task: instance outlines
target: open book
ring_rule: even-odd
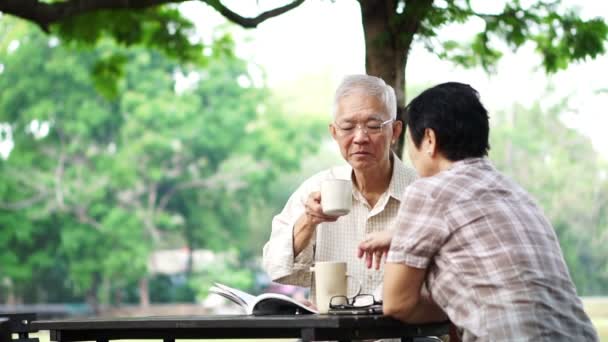
[[[315,314],[319,312],[300,303],[286,295],[274,293],[266,293],[256,296],[250,294],[245,292],[216,282],[209,290],[211,292],[221,296],[241,306],[247,314],[260,315],[282,315],[305,314]]]

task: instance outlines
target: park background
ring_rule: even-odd
[[[152,44],[128,45],[102,35],[91,45],[60,32],[46,34],[33,24],[7,15],[0,16],[0,302],[7,308],[36,304],[56,305],[71,314],[103,314],[125,308],[167,309],[169,304],[186,303],[205,308],[209,286],[216,281],[257,293],[271,286],[260,268],[261,247],[269,235],[272,216],[279,212],[291,192],[308,176],[326,167],[344,163],[326,130],[330,121],[333,90],[344,75],[365,72],[365,51],[360,11],[356,1],[310,1],[251,30],[241,29],[201,2],[186,2],[174,8],[196,25],[188,35],[205,44],[201,60],[191,62],[176,43],[173,54],[159,52]],[[512,51],[505,43],[502,58],[490,69],[479,66],[464,67],[438,57],[419,44],[412,47],[406,71],[408,100],[427,87],[447,80],[468,83],[478,90],[491,116],[491,161],[535,196],[554,226],[572,276],[604,341],[608,336],[608,258],[608,117],[605,110],[608,99],[608,58],[606,54],[572,63],[565,69],[547,75],[531,43]],[[581,18],[608,18],[608,5],[598,1],[562,1],[563,8],[576,8]],[[466,41],[484,24],[471,20],[441,28],[440,36]],[[275,6],[280,1],[225,1],[247,16]],[[505,2],[483,5],[486,12],[499,11]],[[81,27],[81,36],[97,34]]]

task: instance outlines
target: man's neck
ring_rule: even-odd
[[[354,176],[355,177],[354,182],[361,193],[366,197],[366,195],[379,195],[385,192],[389,187],[393,171],[393,165],[394,161],[391,155],[391,158],[378,168],[362,170],[353,170]]]

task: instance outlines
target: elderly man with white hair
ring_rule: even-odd
[[[385,230],[393,226],[406,187],[417,178],[415,171],[403,163],[391,150],[391,145],[396,142],[403,130],[403,123],[396,120],[397,109],[394,89],[379,78],[366,75],[352,75],[344,78],[335,93],[333,120],[329,125],[329,132],[337,144],[347,165],[336,167],[319,172],[303,182],[291,196],[282,211],[273,218],[271,235],[263,250],[263,267],[273,281],[307,287],[311,286],[310,266],[317,261],[347,261],[348,273],[361,283],[361,293],[371,294],[383,281],[383,269],[379,262],[371,269],[357,257],[358,245],[368,234]],[[320,184],[323,180],[335,178],[351,180],[353,185],[352,209],[348,214],[338,217],[324,215],[321,208]]]

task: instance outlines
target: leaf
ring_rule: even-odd
[[[97,61],[93,67],[92,72],[92,76],[95,87],[100,93],[109,99],[113,99],[117,97],[119,92],[119,81],[123,78],[125,71],[124,71],[127,60],[126,55],[119,53],[113,54]]]

